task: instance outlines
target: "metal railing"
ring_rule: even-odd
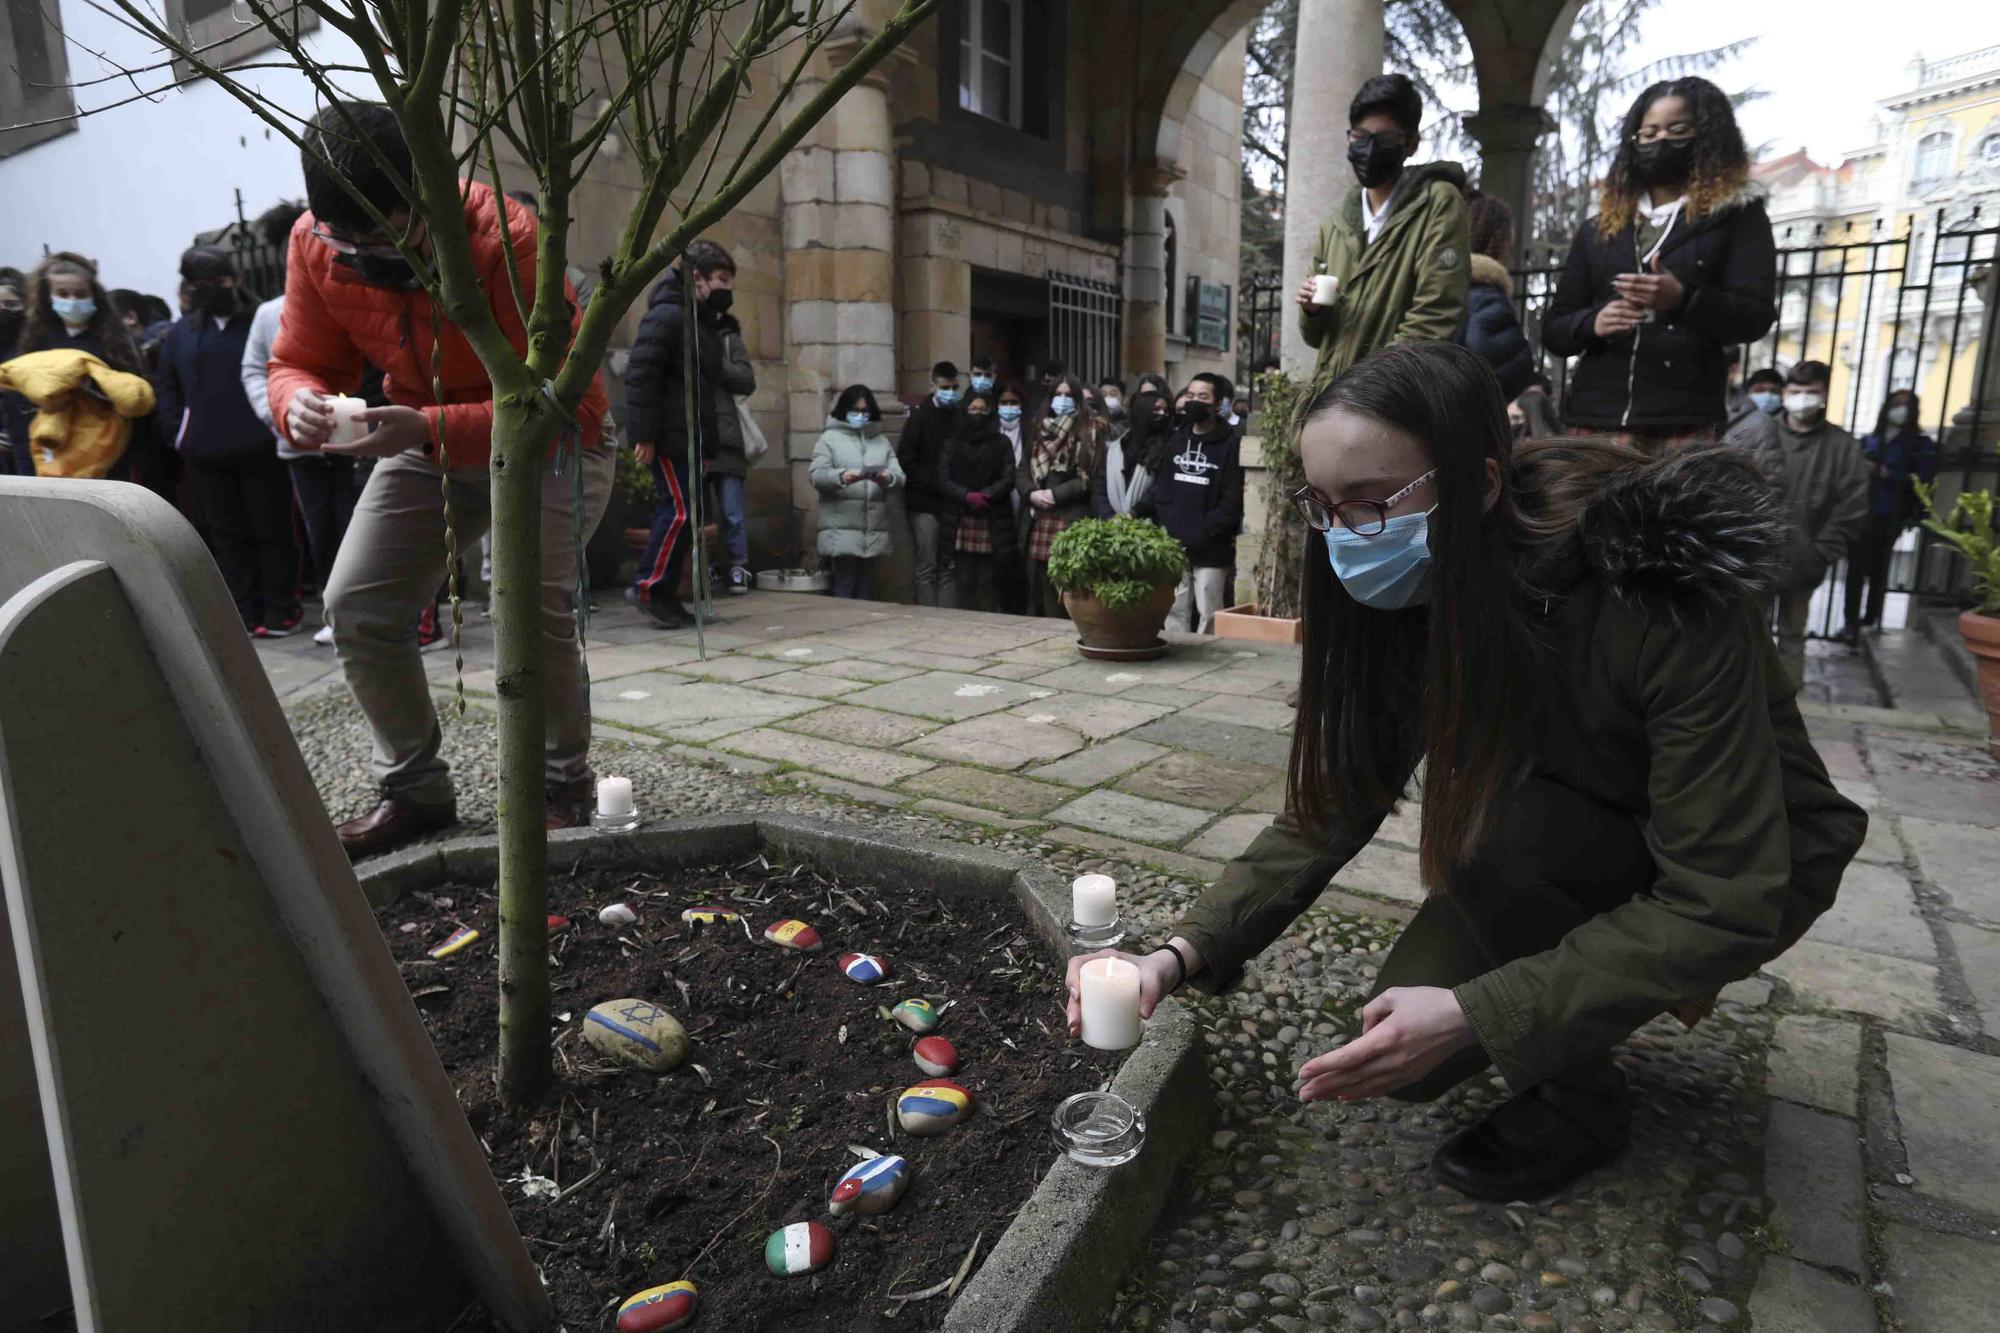
[[[1049,344],[1052,356],[1063,361],[1071,373],[1090,384],[1121,373],[1123,297],[1117,285],[1068,274],[1052,272],[1048,276],[1048,314]]]
[[[1248,396],[1254,410],[1256,375],[1280,365],[1284,312],[1281,274],[1274,272],[1246,275],[1243,280],[1237,318],[1237,354],[1235,379],[1239,395]]]

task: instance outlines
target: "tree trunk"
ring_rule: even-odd
[[[493,582],[490,602],[495,629],[499,726],[499,1091],[505,1104],[520,1106],[540,1093],[550,1078],[550,985],[547,942],[548,868],[545,773],[546,665],[540,614],[542,571],[541,532],[542,485],[549,431],[544,412],[499,395],[495,403],[491,483]]]

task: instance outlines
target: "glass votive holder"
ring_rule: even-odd
[[[1087,1091],[1070,1096],[1059,1105],[1052,1117],[1053,1137],[1071,1159],[1084,1166],[1109,1167],[1129,1162],[1139,1155],[1144,1145],[1145,1125],[1143,1117],[1127,1100],[1109,1091]]]
[[[600,810],[592,813],[592,827],[598,831],[625,832],[634,830],[639,826],[641,819],[638,810],[634,809],[620,813],[607,813]]]
[[[1114,947],[1125,939],[1126,932],[1121,918],[1114,917],[1110,922],[1090,926],[1071,920],[1066,928],[1069,938],[1083,950],[1096,950]]]

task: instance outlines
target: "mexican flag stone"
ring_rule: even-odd
[[[834,1249],[833,1234],[821,1223],[808,1221],[789,1224],[770,1235],[765,1246],[765,1262],[772,1273],[781,1276],[795,1276],[817,1271],[832,1260]]]
[[[644,1290],[626,1299],[619,1307],[616,1324],[617,1333],[662,1333],[687,1326],[694,1319],[698,1300],[697,1289],[691,1281],[677,1281]]]

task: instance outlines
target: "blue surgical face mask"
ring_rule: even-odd
[[[1381,610],[1397,610],[1427,601],[1432,558],[1428,543],[1428,511],[1388,519],[1381,533],[1363,537],[1338,524],[1324,533],[1330,564],[1348,594],[1364,605]]]
[[[994,382],[993,377],[989,375],[974,374],[971,378],[971,386],[976,391],[987,392],[992,390]]]
[[[866,411],[851,411],[846,414],[846,422],[852,428],[858,431],[865,429],[871,423],[871,415]]]
[[[51,306],[58,317],[66,326],[79,327],[88,323],[93,317],[97,308],[94,299],[88,297],[82,298],[51,297]]]
[[[1775,391],[1759,390],[1751,392],[1748,396],[1753,405],[1760,411],[1766,414],[1776,414],[1782,406],[1781,395]]]
[[[998,410],[998,415],[1002,421],[1011,423],[1019,420],[1022,414],[1022,406],[1015,404],[1002,404]]]
[[[1067,395],[1056,395],[1051,400],[1050,406],[1053,413],[1058,416],[1067,416],[1073,414],[1076,406],[1074,397]]]
[[[959,400],[959,391],[954,387],[942,387],[935,390],[935,397],[938,404],[946,407],[954,405]]]

